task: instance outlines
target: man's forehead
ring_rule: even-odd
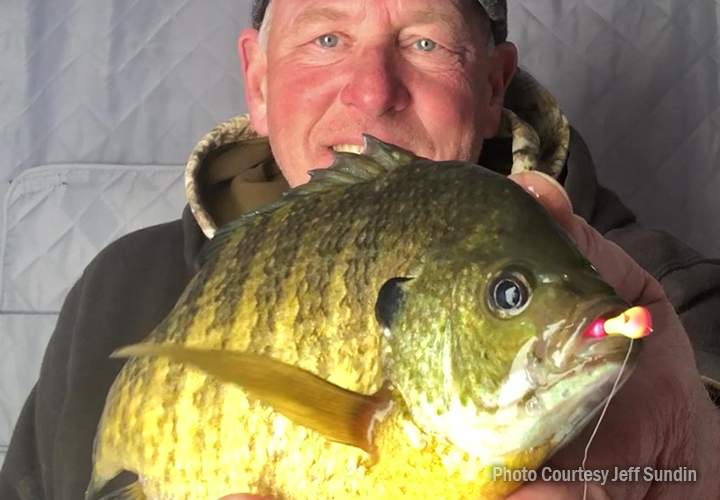
[[[435,14],[450,13],[461,13],[471,5],[478,5],[476,0],[273,0],[273,7],[280,11],[273,14],[288,13],[296,15],[302,14],[303,17],[318,16],[329,18],[341,18],[372,9],[383,9],[394,13],[417,17],[422,17]]]
[[[483,10],[491,20],[493,35],[496,43],[504,41],[507,35],[507,26],[506,22],[507,12],[506,0],[253,0],[253,27],[259,28],[269,2],[273,2],[273,9],[277,8],[285,13],[289,10],[298,9],[302,10],[315,8],[319,5],[329,6],[333,5],[338,8],[366,8],[371,5],[391,7],[397,12],[405,12],[415,10],[437,13],[460,12],[466,14]]]
[[[311,24],[329,21],[348,21],[366,13],[370,9],[374,8],[388,11],[402,21],[411,24],[427,24],[440,23],[449,25],[454,29],[461,30],[469,13],[462,11],[465,0],[341,0],[272,0],[278,3],[277,7],[283,10],[283,17],[293,24]]]

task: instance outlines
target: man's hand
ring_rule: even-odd
[[[720,490],[720,414],[707,395],[696,368],[688,336],[660,284],[631,259],[621,248],[604,238],[582,219],[574,215],[566,193],[553,179],[531,172],[510,177],[537,198],[570,235],[603,276],[626,301],[649,308],[652,315],[654,332],[642,341],[645,345],[634,373],[612,400],[589,450],[586,470],[610,470],[608,480],[604,485],[588,484],[588,499],[639,500],[664,500],[717,498]],[[526,484],[506,500],[576,500],[582,498],[583,483],[546,483],[540,481]],[[595,425],[595,420],[581,435],[544,465],[555,470],[578,469],[582,463],[584,451]],[[645,466],[657,470],[684,467],[697,471],[697,482],[682,483],[646,481],[644,477]],[[620,470],[640,466],[639,481],[611,482],[617,466]]]
[[[588,483],[588,500],[684,500],[717,498],[720,486],[720,414],[705,391],[696,368],[690,343],[677,315],[664,293],[661,285],[628,256],[621,248],[603,237],[579,217],[573,214],[570,202],[561,186],[549,177],[534,172],[510,176],[513,180],[538,199],[574,240],[603,276],[625,300],[648,308],[653,316],[654,333],[641,340],[645,345],[634,373],[612,400],[589,450],[585,470],[609,470],[608,480],[604,485]],[[554,483],[539,481],[525,484],[506,500],[577,500],[582,498],[583,483]],[[585,447],[595,426],[593,421],[581,435],[544,465],[554,470],[578,469],[582,463]],[[697,482],[682,483],[646,481],[644,477],[645,466],[655,470],[685,468],[697,471]],[[640,466],[639,481],[612,482],[616,467],[621,470]],[[231,495],[222,500],[262,500],[259,496]]]

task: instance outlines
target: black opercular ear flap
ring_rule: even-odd
[[[404,293],[402,286],[404,282],[413,278],[399,277],[389,279],[381,288],[378,293],[375,309],[376,318],[383,328],[391,328],[395,315],[399,309]]]

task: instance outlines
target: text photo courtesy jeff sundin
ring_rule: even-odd
[[[616,467],[612,469],[599,469],[593,470],[580,468],[576,469],[562,470],[545,467],[539,471],[531,470],[524,468],[515,470],[498,466],[492,468],[492,480],[533,482],[538,480],[551,481],[594,481],[604,485],[608,482],[652,481],[663,482],[697,482],[697,472],[684,466],[676,469],[655,469],[651,467],[632,467],[627,469]]]

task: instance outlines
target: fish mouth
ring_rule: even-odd
[[[641,350],[641,343],[622,336],[608,336],[598,339],[585,337],[584,332],[595,320],[613,318],[627,310],[630,306],[617,298],[596,302],[583,313],[548,340],[549,349],[557,346],[560,350],[543,359],[530,355],[530,362],[526,368],[528,378],[535,388],[516,404],[522,414],[530,417],[532,430],[526,434],[533,443],[550,442],[554,453],[578,435],[606,402],[612,391],[620,388],[632,374]]]
[[[555,385],[564,385],[564,380],[571,379],[580,380],[577,376],[586,373],[595,373],[604,366],[619,366],[628,350],[629,339],[621,336],[598,338],[586,337],[585,333],[591,325],[601,319],[616,317],[628,308],[628,304],[618,298],[602,298],[590,305],[578,305],[570,313],[567,320],[548,326],[546,330],[530,341],[519,351],[511,367],[507,381],[502,386],[495,402],[498,407],[504,407],[537,398],[543,392],[552,391]],[[563,391],[567,393],[568,389],[564,387]]]
[[[585,335],[586,331],[599,320],[606,320],[620,315],[630,307],[628,303],[616,297],[598,300],[590,306],[580,308],[571,315],[572,320],[556,333],[548,338],[539,339],[535,347],[535,356],[549,375],[558,375],[575,370],[580,367],[602,363],[621,361],[625,357],[630,341],[627,337],[619,336],[605,336],[601,338],[593,338]],[[545,353],[551,352],[552,354],[543,356],[542,342],[545,342]]]
[[[536,340],[529,350],[526,360],[525,373],[527,392],[525,398],[538,400],[547,399],[550,407],[574,405],[571,401],[577,396],[583,399],[590,398],[589,392],[599,390],[598,383],[604,384],[607,380],[616,378],[623,363],[628,363],[619,383],[623,383],[631,373],[637,360],[641,344],[623,336],[606,336],[602,338],[594,338],[584,335],[596,320],[614,318],[628,309],[629,304],[615,297],[600,300],[571,316],[572,320],[555,331]],[[563,395],[556,401],[555,392]]]
[[[549,457],[561,449],[578,436],[614,394],[628,380],[634,369],[634,361],[640,350],[641,343],[634,342],[624,351],[627,358],[627,366],[621,361],[591,361],[586,363],[580,372],[573,372],[556,381],[549,387],[537,392],[531,400],[541,415],[536,415],[536,421],[541,421],[542,425],[536,430],[535,439],[537,443],[549,442],[551,446]],[[526,412],[530,406],[526,404],[524,408]]]

